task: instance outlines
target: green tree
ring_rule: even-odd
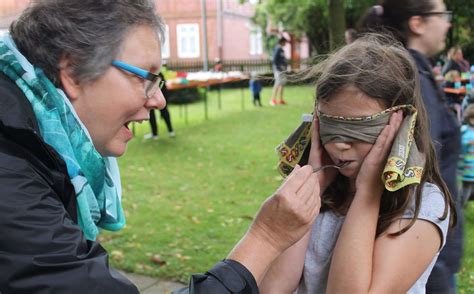
[[[474,63],[474,29],[474,0],[444,0],[448,8],[453,11],[452,28],[449,33],[448,40],[448,47],[458,45],[462,47],[464,52],[465,57],[473,63]]]
[[[346,28],[346,19],[351,26],[354,26],[355,20],[363,9],[369,5],[373,1],[365,0],[271,0],[264,0],[258,5],[254,21],[265,29],[270,18],[274,26],[280,23],[284,26],[285,30],[300,37],[303,33],[308,37],[313,53],[326,53],[331,49],[343,43],[344,39],[343,35]],[[274,41],[270,41],[268,45],[269,48]],[[332,17],[329,17],[330,13]]]
[[[343,44],[344,40],[344,33],[346,29],[345,6],[344,0],[328,0],[329,24],[329,32],[330,48],[333,49]]]
[[[279,23],[283,24],[285,30],[297,36],[301,36],[304,32],[309,39],[313,53],[319,54],[328,52],[332,48],[343,43],[342,33],[346,27],[355,27],[358,19],[365,11],[369,7],[377,3],[377,0],[261,0],[257,8],[257,12],[255,18],[256,23],[266,29],[268,18],[275,25]],[[452,29],[450,31],[448,37],[448,47],[455,45],[459,45],[463,47],[465,55],[471,62],[474,61],[474,0],[444,0],[448,8],[453,11]],[[270,38],[267,47],[271,49],[275,42]]]
[[[318,52],[325,51],[329,44],[328,25],[328,13],[324,6],[325,0],[300,0],[296,2],[291,0],[265,0],[257,6],[256,14],[254,19],[257,24],[266,29],[270,20],[272,27],[276,27],[281,23],[284,27],[286,31],[291,32],[294,36],[299,37],[305,34],[310,41],[312,49]],[[271,37],[267,45],[269,50],[275,42]]]

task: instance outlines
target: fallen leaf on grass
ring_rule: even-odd
[[[112,259],[119,262],[123,260],[124,259],[124,255],[122,251],[116,250],[112,250],[110,254]]]
[[[179,254],[181,253],[178,253],[174,254],[175,257],[182,261],[191,259],[191,257],[190,256],[186,256]]]
[[[154,255],[150,257],[150,261],[161,266],[166,264],[167,262],[161,258],[161,256],[157,254]]]
[[[138,264],[135,264],[135,268],[139,270],[142,270],[149,271],[153,270],[153,267],[150,266],[145,264],[140,263],[136,263]]]
[[[100,235],[97,237],[97,241],[100,243],[105,243],[110,241],[113,240],[113,236],[111,235]]]
[[[200,224],[201,222],[198,217],[194,216],[188,216],[188,219],[192,221],[192,222],[196,224]]]

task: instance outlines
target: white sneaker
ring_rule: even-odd
[[[158,139],[158,135],[156,136],[152,135],[154,134],[148,133],[150,134],[145,134],[144,137],[145,140],[150,139],[158,140],[156,139]]]
[[[176,136],[175,132],[174,133],[173,131],[168,133],[169,135],[169,137],[175,137]]]

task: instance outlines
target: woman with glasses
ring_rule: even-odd
[[[429,59],[442,51],[446,45],[446,35],[451,25],[450,21],[452,16],[451,12],[446,10],[446,6],[443,0],[381,0],[379,5],[374,6],[369,9],[359,22],[359,31],[389,31],[408,49],[418,68],[420,75],[422,97],[430,120],[430,133],[435,146],[442,177],[447,184],[453,198],[457,202],[458,214],[457,226],[448,235],[446,246],[442,250],[429,279],[426,287],[427,293],[455,293],[455,274],[459,271],[462,255],[463,223],[463,213],[457,200],[458,189],[456,183],[456,172],[457,162],[460,152],[460,132],[458,124],[452,112],[448,109],[446,99],[438,86],[432,73],[432,69]]]
[[[115,157],[123,155],[133,135],[129,128],[130,123],[148,120],[150,110],[163,108],[166,103],[161,91],[162,81],[158,76],[161,65],[161,47],[164,25],[156,14],[153,0],[37,0],[10,26],[10,34],[0,37],[0,293],[138,293],[137,288],[123,276],[109,267],[107,253],[96,240],[100,229],[118,231],[126,224],[121,202],[120,175]],[[257,285],[269,264],[284,250],[302,237],[308,230],[320,206],[318,182],[310,167],[297,168],[277,192],[266,200],[246,234],[225,259],[217,264],[205,274],[192,277],[190,289],[180,291],[195,293],[258,293]]]

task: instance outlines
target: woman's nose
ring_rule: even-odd
[[[166,101],[160,88],[154,95],[148,98],[146,102],[145,107],[149,109],[163,109],[166,105]]]

